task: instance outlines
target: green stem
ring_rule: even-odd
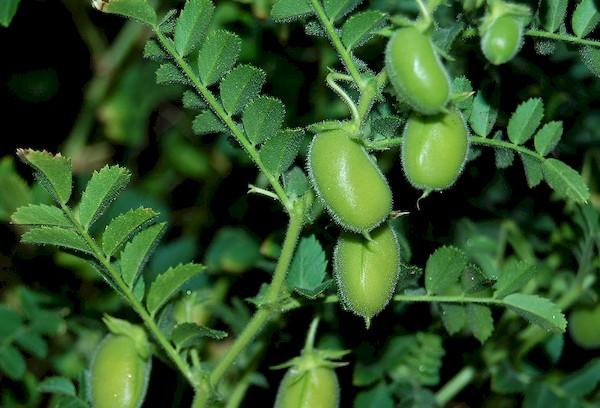
[[[580,38],[572,35],[564,34],[552,33],[540,30],[531,29],[525,32],[525,34],[532,37],[536,37],[549,39],[561,41],[575,44],[588,46],[595,47],[600,47],[600,41]]]
[[[344,100],[350,111],[353,119],[353,122],[358,129],[360,127],[361,119],[355,103],[345,91],[344,89],[337,84],[336,80],[345,80],[345,76],[332,72],[326,76],[326,81],[331,88]]]
[[[220,120],[226,125],[254,162],[263,173],[271,185],[278,197],[280,201],[289,213],[292,208],[292,203],[277,177],[268,170],[262,161],[255,147],[248,139],[242,130],[226,112],[222,105],[212,93],[202,82],[193,69],[182,56],[179,55],[174,46],[173,42],[164,35],[157,26],[153,28],[158,39],[162,46],[173,58],[178,67],[182,70],[192,83],[194,87],[207,103]]]
[[[275,305],[280,296],[285,279],[290,264],[303,226],[305,213],[310,206],[302,200],[296,200],[290,214],[290,218],[280,256],[265,298],[265,306],[258,309],[244,329],[236,339],[225,355],[219,362],[212,371],[209,378],[209,389],[217,386],[227,371],[233,364],[242,351],[247,347],[257,334],[279,311],[269,306]],[[208,392],[197,395],[193,407],[205,407],[210,396]]]
[[[439,406],[445,406],[458,394],[472,381],[477,371],[472,366],[466,366],[461,370],[437,392],[435,398]]]
[[[97,260],[108,272],[119,290],[124,296],[134,310],[140,317],[146,326],[178,369],[191,385],[195,386],[197,382],[188,366],[183,360],[169,341],[158,327],[152,317],[138,300],[123,280],[120,274],[115,269],[95,241],[79,222],[76,218],[71,210],[65,205],[61,203],[61,207],[63,211],[92,250],[94,256]]]
[[[319,318],[317,315],[312,321],[309,328],[305,342],[305,347],[304,345],[303,353],[307,353],[313,350],[316,336],[316,334],[319,322]]]
[[[325,29],[330,40],[333,44],[343,63],[356,84],[362,91],[364,85],[364,81],[360,73],[358,68],[352,59],[350,52],[346,49],[336,31],[331,20],[327,16],[321,4],[320,0],[310,0],[312,6],[321,24]]]
[[[403,302],[428,302],[451,303],[473,303],[482,304],[503,305],[504,303],[502,300],[493,298],[485,298],[461,296],[449,296],[427,295],[395,295],[393,298],[394,301]]]
[[[377,150],[389,150],[387,149],[398,147],[402,145],[402,137],[396,138],[389,138],[380,140],[370,141],[365,141],[365,146],[370,149]]]
[[[492,146],[498,148],[505,148],[513,150],[518,152],[524,154],[528,155],[538,160],[543,161],[544,157],[536,152],[526,148],[506,141],[491,139],[475,136],[470,136],[469,140],[472,144]]]

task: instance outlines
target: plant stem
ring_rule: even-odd
[[[471,382],[476,374],[476,370],[470,366],[466,366],[461,370],[436,393],[435,398],[439,406],[445,406]]]
[[[506,141],[490,139],[482,137],[474,136],[470,136],[469,140],[472,144],[481,145],[485,145],[492,146],[498,148],[505,148],[513,150],[530,156],[538,160],[543,161],[544,157],[536,152],[532,150],[526,148]]]
[[[174,364],[191,385],[195,386],[197,382],[188,366],[183,360],[169,341],[158,327],[152,317],[138,300],[123,280],[120,274],[115,269],[95,241],[79,222],[76,218],[71,210],[65,205],[61,203],[60,205],[63,211],[92,250],[94,256],[108,272],[119,290],[142,320],[146,326],[153,335]]]
[[[403,302],[428,302],[451,303],[469,303],[486,304],[503,305],[504,303],[502,300],[493,298],[465,297],[467,296],[449,296],[427,295],[395,295],[393,298],[394,301]]]
[[[588,46],[595,47],[600,47],[600,41],[580,38],[572,35],[564,34],[552,33],[545,31],[532,29],[525,32],[525,34],[532,37],[536,37],[549,39],[561,41],[575,44]]]
[[[364,81],[356,65],[352,59],[350,52],[346,49],[336,31],[331,20],[327,16],[321,4],[320,0],[310,0],[312,6],[321,24],[325,29],[328,35],[343,63],[359,89],[362,89],[364,85]]]
[[[240,354],[272,318],[279,313],[276,309],[271,307],[279,298],[286,275],[290,264],[303,226],[305,214],[309,206],[304,200],[300,199],[295,201],[290,214],[289,222],[279,259],[270,285],[267,291],[264,306],[258,309],[244,329],[236,339],[225,355],[211,372],[208,381],[208,389],[216,387],[230,367]],[[207,392],[203,394],[197,394],[193,407],[205,407],[210,396]]]
[[[316,336],[316,334],[319,322],[319,318],[317,315],[312,321],[309,328],[305,342],[305,347],[304,345],[303,353],[307,353],[313,350]]]
[[[207,103],[220,120],[228,127],[231,132],[261,171],[262,171],[274,190],[286,211],[290,212],[292,208],[292,203],[277,177],[268,170],[262,161],[255,147],[248,139],[243,131],[233,120],[210,90],[204,85],[193,69],[188,63],[175,49],[172,41],[163,34],[158,27],[152,27],[161,45],[173,58],[178,67],[182,70],[192,83],[194,87]]]

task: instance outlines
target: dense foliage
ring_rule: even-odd
[[[591,407],[600,407],[600,308],[597,277],[600,264],[599,146],[600,42],[594,39],[600,9],[595,0],[546,0],[509,3],[501,0],[212,0],[95,0],[90,4],[74,0],[44,6],[5,0],[0,5],[0,37],[11,43],[4,58],[28,64],[6,64],[7,127],[24,133],[3,141],[0,162],[0,217],[4,246],[0,252],[0,405],[8,407],[266,406],[285,407]],[[24,47],[25,35],[46,25],[73,25],[69,38],[80,45],[76,52],[55,32]],[[89,56],[93,67],[82,97],[78,90]],[[43,62],[49,42],[59,57]],[[46,17],[37,7],[63,12]]]

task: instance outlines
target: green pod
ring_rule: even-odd
[[[513,16],[509,15],[504,15],[493,21],[485,31],[481,39],[481,49],[488,61],[495,65],[501,65],[511,60],[517,54],[521,47],[523,42],[523,28],[521,22]]]
[[[90,397],[93,408],[133,408],[140,407],[144,399],[151,367],[151,360],[142,358],[139,353],[133,340],[129,336],[108,334],[98,347],[91,364],[89,376],[90,389]]]
[[[417,188],[425,190],[442,190],[451,186],[456,180],[462,171],[467,155],[469,146],[468,141],[468,132],[462,116],[458,111],[453,110],[446,113],[434,116],[411,115],[406,123],[402,143],[401,159],[404,173],[410,183]]]
[[[339,129],[316,134],[311,143],[307,161],[308,172],[314,188],[335,221],[347,230],[358,232],[368,232],[384,221],[388,216],[392,208],[392,194],[386,179],[375,162],[361,145],[351,138],[351,134],[347,130]]]
[[[435,114],[441,112],[447,104],[450,93],[450,84],[449,77],[444,66],[440,60],[429,36],[412,27],[398,29],[388,42],[385,54],[385,65],[390,81],[399,97],[417,111],[423,114]]]
[[[274,407],[279,408],[337,408],[339,404],[340,391],[337,377],[333,368],[326,366],[320,366],[307,369],[301,369],[294,367],[288,369],[279,387]]]
[[[337,243],[334,253],[334,274],[337,282],[340,298],[346,308],[364,318],[368,327],[373,316],[383,310],[393,295],[398,278],[400,263],[400,250],[396,235],[391,227],[386,223],[371,233],[371,240],[359,235],[348,233],[342,233]]]

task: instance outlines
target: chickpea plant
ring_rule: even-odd
[[[12,213],[11,223],[30,227],[22,236],[23,243],[57,246],[87,261],[139,316],[136,323],[105,316],[108,333],[98,347],[77,393],[70,380],[56,376],[44,382],[45,391],[63,394],[63,406],[136,407],[143,403],[154,356],[168,360],[194,390],[193,407],[239,405],[265,347],[257,350],[256,339],[270,323],[303,324],[284,317],[297,309],[313,307],[315,315],[301,354],[276,368],[287,368],[272,402],[275,407],[325,407],[350,406],[350,394],[341,389],[335,369],[353,361],[353,384],[360,389],[353,406],[368,407],[376,398],[380,406],[444,406],[475,379],[476,368],[468,365],[434,394],[429,387],[439,386],[444,334],[435,331],[400,334],[382,341],[369,360],[358,350],[316,347],[318,316],[323,305],[339,303],[338,313],[352,312],[364,321],[365,333],[377,325],[377,315],[387,308],[402,326],[402,304],[427,303],[449,336],[468,333],[479,341],[494,387],[524,394],[527,402],[547,391],[558,406],[568,401],[582,407],[600,380],[599,360],[545,388],[526,388],[541,374],[525,371],[514,374],[493,335],[496,325],[520,338],[522,356],[554,333],[562,334],[568,327],[564,312],[593,287],[595,267],[586,266],[595,255],[599,229],[597,211],[587,204],[591,194],[581,174],[551,154],[564,135],[561,121],[545,121],[545,102],[537,96],[523,101],[509,115],[508,123],[499,122],[499,88],[493,78],[478,85],[448,69],[445,62],[454,59],[454,44],[479,38],[479,50],[492,66],[509,64],[529,39],[564,42],[577,47],[590,71],[600,73],[599,42],[587,38],[600,19],[592,0],[581,0],[567,22],[567,0],[542,0],[540,8],[497,0],[466,0],[451,2],[458,14],[450,27],[438,26],[435,13],[445,7],[440,0],[414,0],[406,13],[389,14],[356,0],[276,0],[270,14],[277,23],[305,23],[308,32],[328,38],[340,62],[328,68],[325,81],[347,107],[350,117],[317,122],[305,128],[286,128],[286,108],[279,99],[260,93],[268,78],[262,68],[238,63],[243,43],[237,34],[212,25],[215,6],[210,0],[187,0],[182,8],[159,15],[148,0],[94,0],[93,6],[102,12],[122,15],[148,27],[153,35],[144,48],[144,57],[160,63],[155,75],[158,84],[183,86],[182,105],[195,113],[192,130],[197,135],[220,134],[235,141],[266,179],[267,187],[250,186],[249,192],[271,199],[289,218],[270,283],[256,288],[255,310],[237,334],[208,327],[194,311],[195,298],[179,297],[189,281],[207,272],[202,264],[192,262],[170,266],[150,282],[140,278],[168,226],[152,208],[137,207],[113,218],[102,232],[92,226],[130,183],[131,173],[122,166],[108,165],[93,173],[80,198],[73,193],[72,160],[62,155],[22,148],[16,153],[52,197],[55,204],[29,204]],[[376,157],[393,152],[410,184],[430,200],[440,199],[438,192],[450,189],[486,146],[494,150],[496,167],[506,169],[520,159],[527,185],[532,188],[543,182],[578,214],[583,239],[578,257],[582,269],[563,298],[533,281],[540,273],[532,257],[516,255],[490,264],[485,249],[443,245],[433,251],[421,267],[409,264],[410,247],[396,224],[404,209],[415,206],[396,193]],[[590,322],[600,322],[598,309],[572,311],[570,329],[577,344],[597,349],[600,341]],[[330,263],[319,239],[302,231],[321,215],[332,218],[338,238]],[[215,364],[203,362],[201,349],[206,339],[232,342]],[[375,38],[382,44],[378,65],[363,62],[357,49]],[[503,225],[499,246],[519,239],[509,223]],[[17,348],[1,344],[0,352],[20,356]],[[301,147],[310,138],[304,166]],[[9,376],[19,368],[0,366]],[[485,236],[471,225],[472,237]],[[10,321],[19,319],[0,308]],[[327,275],[327,264],[332,265],[333,277]]]

